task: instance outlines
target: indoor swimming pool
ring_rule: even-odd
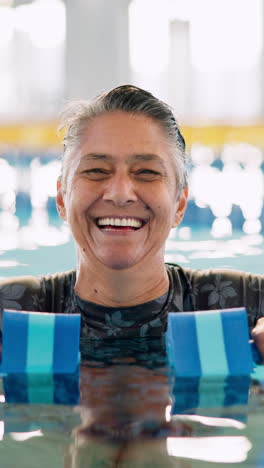
[[[264,466],[264,427],[262,411],[264,407],[264,370],[258,365],[255,375],[223,378],[176,378],[168,365],[164,338],[136,338],[132,339],[81,340],[81,362],[79,371],[73,374],[7,374],[0,379],[0,465],[6,468],[51,468],[113,467],[150,468],[199,468],[239,466],[249,468]],[[224,146],[220,156],[213,148],[203,148],[197,144],[193,149],[190,171],[190,201],[183,224],[171,233],[166,245],[166,260],[193,268],[227,268],[262,273],[264,256],[263,247],[264,218],[263,197],[263,168],[262,153],[256,146],[240,145]],[[0,155],[0,276],[39,275],[75,268],[75,249],[68,227],[57,216],[55,201],[56,180],[60,172],[60,156],[57,150],[35,154],[8,150]]]

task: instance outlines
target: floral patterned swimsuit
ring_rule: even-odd
[[[39,277],[24,277],[6,278],[0,282],[0,309],[8,309],[62,313],[80,313],[82,318],[82,336],[95,339],[111,337],[129,338],[149,336],[158,337],[165,331],[167,314],[171,312],[219,309],[237,307],[245,307],[248,315],[249,330],[254,326],[258,318],[264,316],[264,275],[255,275],[238,271],[217,269],[213,270],[194,270],[181,267],[175,264],[166,264],[170,283],[167,293],[152,301],[127,308],[105,307],[83,300],[75,294],[74,289],[76,274],[75,270]]]

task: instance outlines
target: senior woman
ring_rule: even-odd
[[[165,242],[171,229],[179,225],[184,215],[188,196],[185,143],[171,109],[164,103],[145,90],[125,84],[101,95],[91,102],[85,101],[74,103],[67,108],[62,116],[61,128],[65,128],[64,151],[61,176],[57,185],[57,207],[60,215],[69,225],[75,241],[77,254],[77,270],[39,277],[8,278],[1,283],[0,295],[3,306],[15,309],[67,313],[82,313],[82,335],[92,338],[110,337],[159,336],[165,331],[167,312],[202,310],[246,306],[250,326],[261,350],[263,345],[262,319],[257,323],[258,319],[264,315],[264,277],[227,270],[191,270],[177,265],[164,263],[164,252]]]

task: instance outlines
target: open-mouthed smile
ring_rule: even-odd
[[[111,230],[115,229],[120,230],[137,230],[141,228],[145,223],[145,221],[141,219],[137,218],[129,217],[128,218],[124,217],[104,217],[100,218],[97,218],[96,221],[97,226],[101,229],[106,230]]]

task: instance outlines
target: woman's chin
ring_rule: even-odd
[[[124,270],[130,268],[135,265],[135,262],[121,260],[115,259],[115,261],[111,262],[107,262],[107,264],[104,260],[104,265],[113,270]]]
[[[105,256],[99,260],[105,265],[105,266],[113,270],[122,270],[127,269],[132,267],[138,263],[138,260],[134,257],[123,256],[119,256],[115,255],[108,258]]]

